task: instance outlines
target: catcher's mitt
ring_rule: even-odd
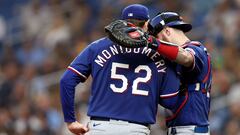
[[[134,48],[142,47],[147,46],[148,42],[148,36],[141,28],[137,27],[135,27],[131,24],[123,20],[116,20],[105,27],[105,31],[108,35],[109,38],[114,42],[115,42],[120,45],[125,47]]]

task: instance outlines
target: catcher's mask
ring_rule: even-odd
[[[192,29],[192,25],[183,21],[182,19],[177,13],[173,12],[164,12],[159,14],[152,19],[150,21],[148,25],[148,30],[151,35],[155,36],[166,26],[178,29],[183,31],[184,32],[188,32]]]

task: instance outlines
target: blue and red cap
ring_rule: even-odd
[[[149,12],[147,7],[143,5],[139,4],[133,4],[131,5],[130,5],[124,8],[122,12],[122,15],[121,16],[123,20],[130,19],[145,20],[145,21],[149,20],[150,16],[149,18]]]
[[[172,12],[164,12],[160,14],[159,14],[152,19],[150,21],[148,25],[148,29],[150,34],[155,35],[156,35],[166,26],[178,29],[183,31],[184,32],[188,32],[192,29],[192,25],[183,21],[182,17],[177,14],[178,13]]]

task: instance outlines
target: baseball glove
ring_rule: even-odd
[[[148,36],[141,28],[137,27],[134,26],[134,25],[123,20],[116,20],[105,27],[105,31],[110,39],[114,42],[115,42],[120,45],[126,47],[131,48],[135,48],[147,46],[148,42]]]

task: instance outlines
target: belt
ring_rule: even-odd
[[[209,131],[209,127],[207,126],[193,126],[192,129],[193,127],[193,132],[196,133],[208,133]],[[178,130],[181,130],[179,129],[183,130],[183,129],[188,127],[188,126],[181,126],[179,127],[171,127],[169,128],[170,132],[169,131],[167,132],[171,134],[169,135],[173,135],[177,134]],[[189,128],[190,127],[192,126],[189,126]]]
[[[93,116],[95,117],[90,117],[90,120],[103,121],[117,120],[118,120],[120,119],[115,119],[103,117],[97,117]],[[135,124],[137,124],[150,128],[150,124],[144,123],[135,122],[131,121],[127,121],[127,122]]]
[[[194,133],[208,133],[209,131],[209,127],[207,126],[196,126],[194,129]]]

